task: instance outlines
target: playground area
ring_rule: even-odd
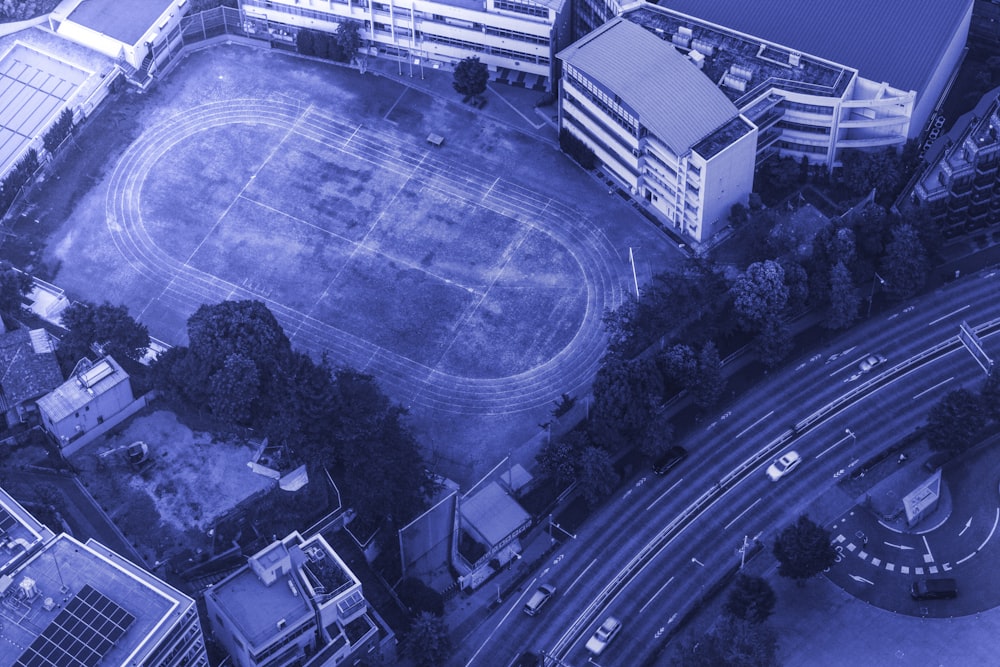
[[[48,240],[41,263],[52,280],[75,298],[124,304],[157,338],[172,344],[186,343],[186,319],[202,304],[231,299],[259,299],[273,311],[298,349],[373,374],[391,397],[408,408],[418,436],[446,473],[465,478],[539,432],[537,424],[561,394],[585,391],[604,351],[603,313],[621,303],[634,283],[628,250],[635,248],[640,283],[663,264],[667,243],[657,230],[548,144],[429,93],[386,78],[248,47],[220,45],[185,55],[175,70],[148,95],[126,94],[95,123],[108,131],[128,126],[91,188],[77,198],[69,218]],[[426,143],[432,131],[448,138],[440,147]]]

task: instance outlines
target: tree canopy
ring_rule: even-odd
[[[861,299],[860,292],[854,284],[849,271],[843,262],[838,260],[830,270],[829,287],[829,303],[824,324],[828,329],[845,329],[855,322],[858,316]]]
[[[956,389],[947,394],[930,409],[925,430],[925,435],[931,448],[940,451],[961,452],[976,444],[977,440],[988,420],[988,413],[980,396],[966,389]]]
[[[614,468],[612,459],[605,450],[592,446],[588,446],[581,451],[578,478],[579,488],[590,507],[595,506],[615,489],[620,481],[620,477]]]
[[[0,313],[8,315],[17,315],[21,308],[23,297],[31,292],[33,285],[32,277],[14,269],[9,263],[0,261]]]
[[[728,667],[771,667],[778,664],[777,655],[778,642],[775,632],[766,625],[751,623],[730,617],[726,617],[719,622],[714,629],[693,642],[682,645],[680,652],[672,662],[677,667],[718,667],[724,665]]]
[[[406,635],[403,647],[405,653],[414,663],[418,667],[438,667],[446,663],[452,652],[452,647],[447,627],[442,618],[425,611],[420,614],[412,623],[409,631]]]
[[[830,532],[813,522],[805,515],[801,515],[795,523],[785,528],[779,535],[773,547],[773,552],[779,563],[778,573],[782,576],[794,579],[800,583],[833,565],[836,557],[836,552],[831,543]]]
[[[893,298],[904,299],[913,295],[924,285],[927,275],[927,253],[916,229],[908,224],[900,224],[892,229],[892,240],[887,244],[882,262],[882,275],[886,283],[886,290]]]
[[[755,624],[763,623],[773,612],[776,602],[775,592],[764,578],[740,573],[736,578],[731,587],[724,605],[724,610],[726,614],[740,620]]]
[[[144,355],[150,341],[146,326],[137,322],[130,316],[126,307],[122,305],[116,306],[106,302],[98,305],[88,302],[74,302],[63,311],[62,318],[63,324],[68,330],[61,340],[58,350],[58,355],[64,367],[70,369],[82,358],[96,356],[91,346],[96,344],[106,353],[119,360],[125,358],[138,361]]]
[[[783,267],[778,262],[771,260],[751,264],[747,269],[734,283],[731,289],[734,310],[742,327],[751,332],[760,331],[765,325],[781,316],[788,302],[789,292],[784,280],[785,276]]]
[[[463,59],[456,65],[453,77],[453,88],[460,94],[467,96],[479,95],[485,92],[489,76],[489,71],[487,65],[479,60],[478,56],[471,56]]]

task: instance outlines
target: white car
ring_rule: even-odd
[[[767,474],[770,479],[775,482],[790,472],[801,463],[801,456],[795,451],[789,451],[780,457],[767,468]]]
[[[613,617],[608,617],[601,626],[597,629],[592,637],[587,642],[585,646],[590,653],[595,656],[599,655],[604,651],[606,647],[621,629],[621,621]]]
[[[882,363],[886,362],[887,358],[880,354],[871,354],[859,363],[858,368],[862,373],[866,373]]]

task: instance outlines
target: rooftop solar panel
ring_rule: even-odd
[[[66,606],[21,655],[14,664],[18,667],[95,667],[125,633],[135,620],[134,616],[91,586],[87,585],[68,602]]]

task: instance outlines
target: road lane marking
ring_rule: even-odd
[[[645,610],[665,588],[673,581],[675,577],[671,576],[669,580],[660,587],[649,600],[649,601],[640,608],[640,614],[645,611]]]
[[[998,522],[1000,522],[1000,508],[997,508],[996,516],[993,527],[989,534],[976,551],[981,551],[986,545],[992,537],[997,527]]]
[[[840,368],[830,373],[828,377],[832,377],[848,369],[855,368],[858,364],[869,356],[869,354],[865,354],[863,355],[847,365]]]
[[[972,307],[968,304],[960,308],[934,320],[929,323],[928,322],[928,326],[932,326],[954,315],[962,312]]]
[[[573,581],[566,589],[564,594],[568,593],[584,575],[597,561],[596,557],[595,559],[591,561],[577,577]]]
[[[895,544],[887,542],[883,543],[891,547],[897,548],[901,550],[913,550],[914,548],[910,546],[902,545]]]
[[[472,665],[476,658],[486,645],[491,641],[492,637],[513,611],[519,606],[520,602],[528,593],[533,591],[533,586],[539,580],[536,576],[525,589],[492,631],[480,647],[466,664],[466,667]]]
[[[768,413],[756,421],[745,429],[735,436],[737,438],[741,437],[750,430],[758,425],[775,413],[773,410]]]
[[[728,530],[734,523],[740,519],[755,506],[760,502],[761,502],[762,498],[758,498],[749,506],[745,509],[724,527],[725,530]]]
[[[920,392],[912,397],[912,400],[915,400],[932,391],[946,384],[955,378],[952,376],[945,380],[936,384],[929,388],[925,390]]]
[[[934,559],[926,537],[925,535],[921,535],[926,549],[926,553],[924,557],[925,562],[933,562]]]
[[[667,489],[665,492],[658,497],[651,503],[647,506],[646,511],[648,511],[668,494],[678,485],[684,480],[681,478]]]
[[[962,529],[959,533],[959,536],[961,536],[970,528],[972,521],[972,517],[969,518],[969,519]]]

